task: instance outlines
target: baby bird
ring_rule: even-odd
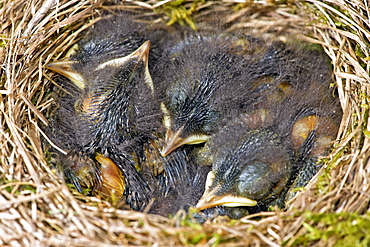
[[[260,129],[248,131],[240,136],[240,131],[233,131],[228,129],[228,134],[230,138],[237,138],[232,141],[225,142],[219,152],[217,152],[213,158],[213,163],[212,170],[208,175],[207,181],[208,183],[205,193],[198,203],[196,207],[200,210],[221,205],[228,207],[251,206],[256,206],[258,203],[265,204],[275,200],[284,189],[289,180],[292,167],[290,166],[291,158],[289,147],[281,138],[269,128],[262,128]]]
[[[163,123],[166,128],[165,141],[161,152],[164,157],[180,146],[204,143],[229,119],[240,113],[242,104],[247,98],[251,100],[254,96],[249,92],[253,89],[249,83],[251,69],[250,64],[263,53],[264,48],[256,40],[229,35],[200,35],[188,37],[174,45],[167,54],[169,60],[163,70],[165,74],[163,84],[168,86],[161,107],[164,114]]]
[[[266,51],[259,64],[261,70],[257,70],[256,85],[266,87],[262,95],[245,106],[245,112],[236,117],[215,134],[211,138],[207,143],[202,154],[205,163],[212,164],[212,170],[207,177],[206,190],[196,206],[198,210],[214,208],[214,212],[223,212],[231,217],[241,214],[230,211],[219,210],[219,206],[235,208],[238,213],[244,207],[251,212],[266,210],[271,205],[284,206],[288,190],[305,185],[321,166],[316,163],[317,159],[326,155],[331,144],[335,140],[339,125],[341,114],[338,100],[333,97],[329,85],[331,81],[330,74],[325,58],[314,52],[298,49],[280,44],[275,44]]]
[[[150,190],[146,182],[136,170],[138,153],[142,152],[142,146],[151,138],[152,134],[160,124],[160,111],[155,108],[160,103],[155,104],[153,83],[149,71],[149,57],[150,41],[146,41],[146,36],[138,24],[133,23],[125,18],[118,17],[96,23],[86,38],[81,40],[78,46],[69,58],[47,65],[47,67],[65,76],[72,81],[74,85],[66,83],[70,93],[63,98],[55,118],[53,135],[62,149],[68,150],[63,165],[69,176],[79,190],[78,182],[86,180],[86,174],[92,175],[93,189],[98,187],[96,180],[102,188],[99,193],[109,194],[110,187],[120,187],[121,198],[132,208],[138,210],[144,209],[149,200]],[[73,162],[77,160],[89,160],[82,165]]]
[[[149,213],[158,214],[167,217],[170,215],[175,215],[179,210],[183,210],[187,211],[189,207],[194,207],[204,192],[206,178],[207,174],[210,170],[210,166],[200,166],[195,162],[195,158],[192,153],[192,147],[183,147],[174,151],[164,158],[160,155],[159,150],[152,150],[152,152],[157,152],[156,157],[159,159],[152,159],[153,156],[147,156],[146,163],[159,163],[163,170],[159,173],[151,176],[146,172],[142,170],[143,176],[148,183],[151,189],[153,197],[153,203],[149,210]],[[149,164],[144,164],[145,169],[152,166]],[[149,170],[150,173],[153,170]]]

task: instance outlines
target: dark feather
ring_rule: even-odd
[[[242,40],[239,36],[223,35],[216,36],[191,36],[180,42],[170,49],[169,56],[170,60],[164,71],[166,75],[163,83],[168,86],[164,102],[165,124],[167,128],[166,141],[167,146],[171,138],[170,133],[182,133],[177,137],[185,139],[192,136],[201,138],[196,142],[186,141],[182,144],[202,143],[229,120],[243,111],[242,105],[247,99],[251,100],[251,90],[253,90],[253,71],[255,60],[260,57],[264,50],[259,43],[245,37],[245,42],[249,42],[249,50],[244,50],[242,46],[237,43]],[[259,97],[263,90],[256,89],[254,97]]]
[[[252,94],[257,92],[258,97],[253,97],[242,106],[245,112],[234,118],[215,134],[211,138],[204,149],[203,156],[206,161],[213,164],[213,172],[215,176],[208,191],[216,190],[211,193],[217,196],[224,196],[229,195],[245,197],[257,201],[256,208],[266,209],[271,205],[277,204],[283,207],[289,189],[293,189],[299,186],[304,186],[320,168],[316,163],[317,159],[326,154],[330,147],[330,141],[335,140],[339,125],[341,112],[338,100],[332,94],[332,90],[328,87],[331,81],[330,72],[324,56],[299,48],[274,44],[252,67],[256,67],[255,82],[255,89],[251,90]],[[255,206],[246,208],[255,211]],[[214,213],[218,211],[207,209]]]
[[[132,208],[138,210],[143,210],[149,201],[150,189],[147,183],[136,170],[138,160],[132,160],[136,155],[142,153],[142,147],[160,126],[160,116],[159,103],[154,100],[153,86],[148,83],[148,71],[145,59],[141,53],[137,56],[129,57],[146,41],[150,39],[143,25],[132,22],[125,16],[119,17],[107,18],[93,26],[82,40],[78,43],[78,47],[69,58],[71,71],[77,75],[77,81],[64,83],[65,88],[69,89],[70,93],[62,97],[52,127],[52,138],[62,149],[67,150],[67,157],[62,162],[69,178],[80,192],[81,190],[81,180],[78,174],[85,174],[80,172],[80,168],[91,170],[93,189],[100,177],[95,171],[100,171],[100,164],[94,160],[97,153],[101,153],[106,157],[111,159],[122,172],[125,180],[125,191],[122,199]],[[158,42],[154,42],[155,44],[149,56],[150,62],[156,61],[160,53],[159,47],[155,47]],[[68,155],[74,153],[80,156],[77,160],[93,160],[85,165],[75,165],[76,158],[69,158]]]
[[[164,171],[155,178],[156,183],[151,183],[156,185],[156,194],[154,198],[154,202],[149,212],[165,216],[174,215],[180,210],[184,210],[187,211],[189,207],[194,207],[204,192],[206,177],[211,167],[200,167],[195,161],[190,148],[181,148],[164,157],[160,157],[163,163]]]

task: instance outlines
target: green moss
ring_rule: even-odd
[[[338,160],[343,156],[345,152],[345,148],[341,148],[334,156],[333,155],[331,161],[328,165],[326,169],[323,169],[323,171],[321,175],[318,178],[317,185],[316,183],[317,192],[319,195],[323,195],[327,193],[331,189],[329,188],[331,177],[331,173],[330,171],[338,164]],[[327,163],[328,160],[324,159],[320,159],[319,162]]]
[[[179,216],[170,217],[175,220],[174,225],[180,225],[183,230],[175,234],[188,246],[199,245],[204,245],[217,246],[221,244],[226,243],[236,242],[240,239],[237,237],[231,237],[227,234],[223,235],[222,231],[220,232],[216,232],[214,227],[211,227],[207,224],[203,224],[197,223],[194,219],[192,214],[197,211],[193,208],[190,208],[188,214],[184,214],[177,218],[175,218]],[[224,224],[230,227],[241,224],[240,220],[231,220],[229,221],[223,221],[222,225]],[[163,233],[172,235],[174,234],[170,232],[166,232],[165,229]]]
[[[7,43],[6,36],[4,35],[0,35],[0,48],[4,48],[5,47]]]
[[[362,215],[357,213],[332,213],[318,214],[310,212],[307,212],[303,215],[306,219],[303,225],[306,231],[306,234],[299,236],[293,244],[293,246],[308,246],[318,241],[334,243],[334,246],[342,247],[349,246],[370,246],[370,213]]]
[[[203,240],[207,240],[207,236],[206,233],[202,232],[195,233],[195,234],[192,232],[185,232],[187,236],[187,240],[189,244],[197,244],[201,242]]]
[[[211,246],[218,246],[218,244],[222,242],[222,237],[221,235],[217,233],[213,233],[212,240],[213,238],[213,244],[212,242]]]
[[[157,14],[158,13],[163,13],[169,17],[169,21],[168,21],[167,25],[173,25],[174,23],[178,23],[183,26],[184,25],[189,25],[192,29],[196,30],[196,26],[194,21],[192,17],[192,15],[196,10],[196,9],[199,4],[204,2],[204,0],[200,0],[194,1],[190,7],[188,9],[184,4],[188,2],[184,0],[175,0],[162,5],[156,9]]]
[[[197,212],[195,208],[191,207],[190,208],[188,213],[183,215],[183,216],[180,220],[180,225],[183,226],[188,226],[195,230],[202,230],[203,228],[202,224],[196,223],[196,219],[195,221],[194,218],[193,214]]]
[[[14,195],[19,195],[24,191],[35,193],[36,193],[36,188],[34,185],[26,183],[24,185],[22,182],[18,181],[13,181],[4,179],[0,179],[0,184],[2,184],[2,189],[3,189],[10,193]]]
[[[50,147],[45,145],[44,149],[43,147],[44,153],[44,158],[46,162],[50,165],[51,165],[51,163],[53,160],[53,154],[50,150]]]

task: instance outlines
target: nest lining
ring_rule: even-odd
[[[205,245],[266,246],[293,245],[332,246],[346,240],[347,229],[333,229],[330,223],[333,219],[356,222],[358,227],[369,222],[370,170],[368,163],[370,127],[368,123],[370,54],[369,46],[370,40],[369,6],[366,0],[349,1],[341,0],[324,2],[313,0],[298,2],[259,1],[242,3],[235,1],[182,1],[182,6],[193,11],[189,14],[199,25],[210,16],[224,15],[229,31],[242,30],[252,35],[264,34],[265,39],[276,36],[283,40],[293,36],[309,35],[305,39],[322,45],[332,61],[335,81],[344,114],[337,141],[320,175],[301,195],[293,200],[290,209],[284,212],[277,210],[260,214],[261,220],[255,221],[248,216],[238,221],[228,221],[208,222],[203,225],[192,224],[181,212],[172,219],[137,212],[118,210],[94,197],[89,198],[73,194],[49,166],[40,140],[45,137],[41,126],[48,124],[45,116],[51,113],[55,107],[50,87],[52,80],[50,72],[44,69],[44,65],[65,55],[66,48],[71,47],[78,39],[81,32],[97,21],[102,11],[131,10],[152,17],[155,22],[170,22],[180,7],[167,1],[128,1],[124,3],[96,1],[31,1],[25,4],[22,0],[10,1],[3,1],[0,11],[3,17],[1,29],[0,56],[2,64],[1,75],[0,126],[0,189],[0,244],[9,246],[66,245],[76,246],[125,245]],[[365,230],[357,237],[365,241],[368,234]]]

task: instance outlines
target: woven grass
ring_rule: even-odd
[[[370,204],[370,164],[369,160],[370,136],[369,108],[370,58],[370,8],[367,0],[293,1],[218,1],[128,1],[124,3],[93,0],[32,0],[5,0],[0,2],[1,29],[0,36],[0,98],[0,245],[9,246],[98,246],[131,245],[179,246],[189,245],[210,246],[370,246]],[[98,20],[103,11],[114,11],[119,9],[139,12],[143,15],[152,16],[155,22],[180,22],[200,25],[208,19],[220,15],[230,31],[241,30],[249,34],[262,36],[267,39],[274,37],[284,40],[294,37],[321,44],[331,59],[334,68],[333,85],[337,87],[344,115],[336,143],[321,172],[305,191],[291,201],[289,209],[285,211],[277,210],[260,214],[261,220],[252,220],[251,216],[232,221],[221,219],[201,225],[193,223],[180,213],[171,219],[148,214],[116,209],[97,198],[78,195],[71,191],[48,164],[48,155],[42,148],[41,139],[47,137],[42,130],[48,124],[45,116],[52,114],[56,107],[51,89],[53,73],[45,69],[44,65],[64,56],[67,49],[77,41],[80,33]]]

